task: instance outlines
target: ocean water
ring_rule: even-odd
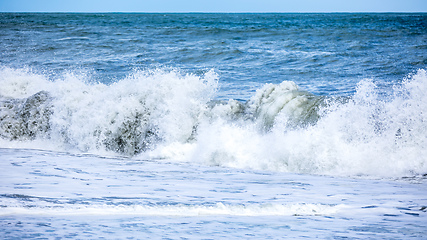
[[[342,239],[425,239],[427,235],[427,40],[427,13],[367,14],[154,14],[0,13],[0,238],[7,239]]]

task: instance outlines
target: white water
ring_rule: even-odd
[[[95,83],[90,84],[88,75],[65,74],[57,79],[53,79],[21,69],[2,68],[0,76],[0,94],[3,100],[1,130],[6,139],[2,139],[2,147],[30,146],[43,149],[47,145],[48,149],[109,154],[135,155],[136,159],[167,159],[171,161],[195,162],[200,164],[247,169],[346,176],[397,177],[420,175],[427,173],[427,123],[426,71],[422,70],[406,79],[394,88],[389,97],[380,96],[371,80],[360,81],[355,95],[350,98],[323,98],[299,91],[295,83],[286,81],[278,85],[267,84],[245,103],[232,100],[213,105],[209,102],[214,98],[218,85],[218,77],[212,70],[201,76],[180,74],[176,71],[136,71],[124,79],[110,85]],[[28,111],[22,106],[26,99],[41,91],[45,91],[48,99]],[[48,121],[36,119],[32,130],[21,134],[22,122],[31,120],[19,120],[20,116],[29,116],[35,118],[47,117]],[[49,129],[41,132],[39,124],[45,124],[42,129]],[[17,134],[11,130],[10,125],[15,126]],[[10,108],[5,102],[15,107]]]
[[[0,213],[0,216],[20,215],[51,216],[88,216],[92,215],[97,216],[171,216],[185,217],[206,216],[287,216],[333,215],[343,206],[337,206],[339,207],[317,204],[291,204],[287,205],[279,204],[260,204],[238,205],[231,205],[220,203],[210,206],[199,205],[151,206],[138,205],[136,206],[110,206],[106,205],[92,206],[84,206],[80,207],[76,206],[64,207],[60,205],[59,206],[51,205],[53,206],[33,207],[24,206],[11,202],[7,202],[3,201],[2,204],[7,204],[8,208]]]
[[[249,100],[250,108],[254,108],[258,114],[255,121],[230,121],[220,117],[211,122],[203,122],[198,128],[197,143],[167,144],[160,147],[149,156],[162,157],[219,166],[275,171],[352,176],[401,177],[427,173],[427,115],[427,98],[425,94],[427,86],[427,79],[425,70],[420,72],[404,81],[401,86],[396,86],[392,96],[385,99],[377,94],[375,85],[369,80],[360,83],[356,94],[345,103],[330,100],[330,104],[319,105],[321,117],[317,123],[293,127],[292,118],[306,119],[307,111],[313,107],[308,95],[297,92],[295,84],[285,82],[278,86],[269,85],[259,90],[255,96]],[[267,132],[263,131],[268,125],[273,125]]]

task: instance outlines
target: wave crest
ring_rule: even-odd
[[[318,96],[299,90],[296,83],[285,81],[280,84],[268,84],[260,89],[246,102],[231,100],[227,102],[213,100],[218,87],[218,75],[211,70],[201,76],[161,70],[137,71],[122,80],[110,85],[85,83],[84,76],[65,74],[61,79],[50,81],[43,77],[24,70],[2,69],[0,81],[5,87],[1,89],[0,134],[1,138],[13,141],[31,141],[37,139],[45,139],[58,144],[60,149],[77,149],[81,151],[107,151],[144,158],[167,158],[171,160],[195,162],[211,165],[262,170],[334,175],[403,176],[427,173],[427,129],[426,102],[427,78],[425,70],[421,70],[394,87],[392,95],[386,98],[379,93],[373,81],[367,80],[360,82],[354,96],[347,98]]]

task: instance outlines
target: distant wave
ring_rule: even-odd
[[[3,147],[16,146],[16,142],[47,141],[55,144],[58,150],[76,150],[86,152],[111,152],[140,158],[163,159],[200,163],[210,165],[274,171],[351,176],[411,176],[427,173],[427,96],[427,78],[425,69],[405,79],[403,83],[394,87],[393,95],[386,98],[380,97],[372,80],[364,80],[358,84],[356,93],[351,98],[316,96],[307,92],[300,91],[295,83],[286,81],[279,84],[267,84],[261,88],[246,102],[234,100],[224,101],[214,101],[218,85],[218,75],[212,70],[201,76],[157,69],[150,71],[134,71],[122,80],[110,85],[98,83],[91,84],[85,75],[65,74],[59,79],[53,80],[25,69],[0,68],[0,136]]]

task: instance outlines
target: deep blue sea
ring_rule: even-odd
[[[244,14],[30,13],[0,13],[0,239],[362,239],[426,239],[427,233],[427,13]]]

